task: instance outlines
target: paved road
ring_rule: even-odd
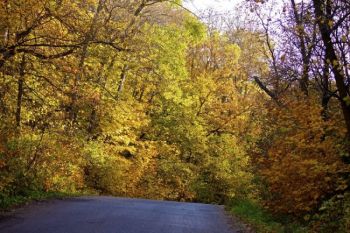
[[[239,231],[233,230],[229,219],[225,214],[223,208],[219,206],[200,204],[169,202],[105,197],[85,197],[59,201],[53,201],[34,204],[17,210],[11,215],[0,220],[0,232],[3,233],[236,233]]]

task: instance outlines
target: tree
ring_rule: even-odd
[[[347,140],[350,140],[350,106],[348,102],[349,96],[349,89],[346,84],[346,80],[344,68],[346,71],[348,67],[344,67],[337,55],[334,47],[332,38],[332,34],[337,28],[341,26],[346,19],[348,19],[348,14],[341,15],[338,21],[334,21],[333,16],[331,16],[335,13],[332,6],[331,1],[323,1],[313,0],[314,10],[316,18],[317,23],[319,27],[320,32],[324,46],[325,52],[325,57],[326,61],[330,64],[336,82],[337,90],[339,94],[339,99],[347,129]],[[339,7],[346,7],[348,3],[339,1]]]

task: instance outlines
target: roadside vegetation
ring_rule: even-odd
[[[93,194],[91,193],[70,193],[56,192],[46,191],[48,192],[40,191],[29,191],[20,195],[12,196],[8,196],[8,195],[0,197],[0,213],[1,215],[1,211],[7,211],[17,207],[19,207],[32,202],[35,201],[46,201],[52,199],[63,199],[67,198],[76,197],[88,194]]]
[[[261,232],[349,232],[350,222],[349,164],[350,160],[350,60],[348,52],[350,48],[350,3],[345,0],[284,1],[284,5],[277,5],[272,1],[246,1],[237,12],[221,15],[208,11],[197,17],[181,7],[182,1],[148,0],[129,1],[95,0],[80,1],[70,0],[9,0],[0,2],[0,207],[5,208],[28,201],[90,193],[129,197],[225,204],[230,211]]]
[[[289,216],[274,216],[269,212],[263,208],[261,204],[257,203],[253,200],[246,200],[232,200],[227,206],[227,210],[236,216],[243,221],[246,225],[254,230],[254,232],[261,233],[272,233],[270,232],[281,233],[289,232],[298,233],[304,233],[308,232],[307,226],[299,221],[295,221]]]

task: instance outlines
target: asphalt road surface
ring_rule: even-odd
[[[235,233],[239,232],[232,224],[232,220],[225,213],[223,207],[212,205],[158,201],[104,197],[83,197],[81,198],[74,198],[67,200],[61,200],[38,203],[27,206],[16,210],[11,214],[5,217],[0,220],[0,232],[3,233]]]

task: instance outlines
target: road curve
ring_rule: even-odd
[[[234,229],[230,223],[230,219],[226,216],[222,207],[213,205],[159,201],[105,197],[82,197],[59,201],[60,200],[34,204],[17,210],[12,214],[0,220],[0,232],[3,233],[238,233],[239,231]]]

